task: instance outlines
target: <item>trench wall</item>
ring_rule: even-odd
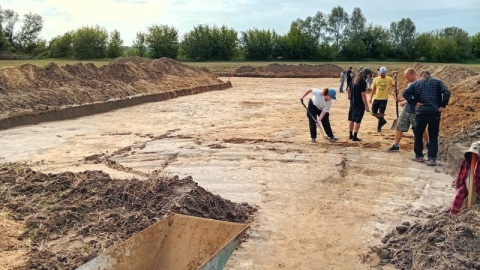
[[[40,113],[32,113],[9,117],[0,120],[0,130],[3,130],[15,127],[42,123],[43,122],[57,121],[71,119],[111,111],[117,109],[133,106],[145,103],[162,101],[182,96],[192,95],[215,90],[223,90],[232,87],[231,82],[230,81],[213,85],[179,89],[161,93],[133,96],[126,99],[112,100],[99,103],[84,104],[76,106],[67,107]]]

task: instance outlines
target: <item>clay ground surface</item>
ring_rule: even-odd
[[[0,250],[2,259],[0,266],[7,269],[38,267],[68,269],[92,257],[99,251],[125,239],[170,211],[237,222],[250,222],[248,236],[233,253],[225,269],[475,269],[478,265],[478,212],[463,210],[459,217],[450,217],[442,211],[450,205],[456,192],[451,186],[453,180],[447,156],[437,168],[409,161],[412,154],[412,134],[406,134],[399,153],[387,153],[386,149],[392,144],[395,133],[387,128],[380,134],[376,132],[376,117],[365,115],[359,136],[364,140],[358,143],[348,140],[348,101],[345,94],[339,94],[331,112],[333,130],[339,141],[335,143],[320,139],[315,145],[310,142],[306,113],[298,98],[311,86],[337,87],[338,78],[257,78],[231,77],[232,88],[156,102],[66,121],[51,122],[0,131],[0,161],[7,163],[2,166],[2,202]],[[455,122],[463,122],[466,138],[449,137],[451,142],[464,143],[476,135],[475,119],[466,117]],[[387,111],[388,128],[395,117],[395,106],[392,98]],[[457,112],[464,116],[478,108],[473,99],[467,109]],[[447,124],[445,134],[450,134]]]

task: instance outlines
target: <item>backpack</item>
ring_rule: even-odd
[[[359,70],[359,74],[362,76],[360,77],[366,80],[368,74],[371,78],[373,75],[373,74],[372,70],[368,67],[364,68],[363,68]]]

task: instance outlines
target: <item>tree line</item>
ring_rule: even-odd
[[[275,30],[255,28],[240,32],[227,26],[213,26],[202,24],[194,26],[192,30],[179,37],[178,31],[174,26],[155,24],[142,31],[137,32],[132,47],[125,47],[119,31],[114,29],[111,33],[99,25],[82,27],[55,37],[48,41],[40,38],[40,33],[43,28],[43,19],[40,15],[31,13],[24,15],[22,20],[14,10],[0,9],[0,52],[11,52],[25,55],[32,58],[69,58],[82,60],[89,59],[115,58],[122,56],[137,56],[151,58],[167,57],[180,60],[198,61],[217,60],[225,61],[234,60],[269,61],[277,59],[307,61],[351,61],[374,60],[446,62],[472,61],[480,59],[480,32],[470,37],[465,30],[455,27],[450,27],[423,33],[417,32],[414,22],[408,18],[403,18],[399,21],[392,22],[388,28],[368,23],[360,8],[355,7],[350,15],[339,5],[328,14],[319,11],[314,15],[291,22],[289,31],[283,35],[278,34]]]

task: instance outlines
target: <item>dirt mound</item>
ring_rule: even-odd
[[[242,77],[257,77],[280,78],[332,78],[339,77],[341,72],[342,72],[343,68],[333,64],[313,65],[302,64],[298,65],[294,65],[280,64],[276,63],[261,67],[256,68],[249,66],[243,66],[239,68],[234,72],[233,76]]]
[[[7,192],[0,193],[0,202],[9,215],[11,219],[25,223],[27,228],[18,238],[30,243],[26,269],[73,269],[95,257],[105,249],[128,238],[135,233],[154,223],[171,212],[226,221],[247,223],[256,209],[246,203],[238,204],[207,192],[189,177],[181,179],[177,178],[152,177],[147,180],[132,179],[128,180],[118,180],[101,171],[86,171],[82,173],[65,172],[58,174],[43,174],[17,164],[5,164],[0,167],[0,189]]]
[[[382,239],[382,245],[373,248],[372,252],[376,254],[380,259],[380,265],[392,264],[399,269],[436,269],[440,270],[455,269],[480,269],[480,258],[477,253],[480,249],[480,242],[479,229],[476,224],[480,224],[480,218],[478,214],[479,209],[472,209],[468,211],[464,209],[456,217],[452,217],[445,213],[427,214],[430,218],[426,221],[404,222],[393,231]]]
[[[136,57],[134,58],[122,58],[116,59],[109,64],[98,68],[94,65],[78,63],[73,65],[66,65],[62,67],[52,63],[42,68],[27,64],[22,65],[16,68],[8,68],[0,69],[0,119],[12,116],[30,113],[38,113],[55,110],[65,107],[83,104],[102,102],[118,99],[123,99],[137,95],[168,92],[172,90],[222,84],[215,74],[201,69],[185,65],[168,58],[163,58],[151,60]]]

